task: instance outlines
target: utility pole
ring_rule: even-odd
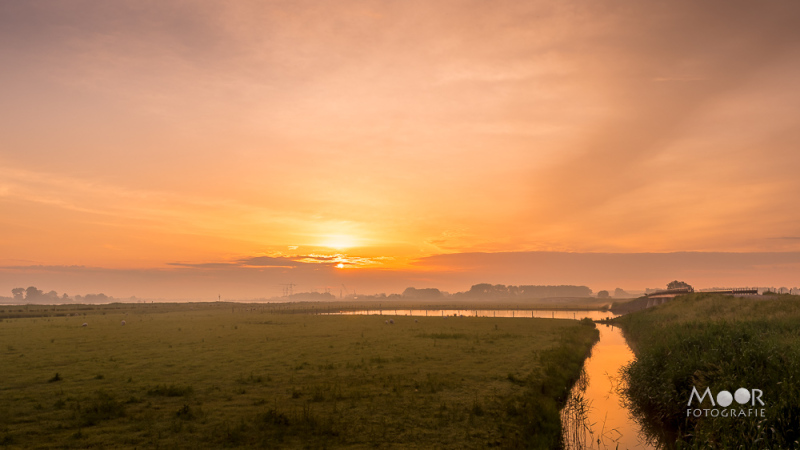
[[[283,288],[283,296],[285,297],[293,295],[293,287],[298,285],[292,283],[291,283],[280,284]]]

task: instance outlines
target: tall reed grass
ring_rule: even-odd
[[[636,359],[624,369],[624,393],[634,414],[642,421],[648,434],[669,448],[800,448],[800,332],[800,297],[784,296],[769,299],[745,298],[700,293],[679,297],[666,304],[615,319],[622,327],[636,355]],[[732,392],[741,388],[763,390],[764,417],[696,417],[686,414],[692,387],[702,393],[708,387],[714,395],[723,390]],[[695,401],[691,408],[712,408],[709,401],[699,407]],[[754,408],[733,403],[729,408],[743,409]]]

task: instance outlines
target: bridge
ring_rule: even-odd
[[[699,291],[702,293],[707,293],[724,294],[737,296],[750,295],[758,295],[758,289],[750,288],[732,288],[728,289],[711,289]]]
[[[676,288],[663,290],[649,293],[644,295],[644,297],[653,299],[654,298],[658,298],[660,299],[665,298],[669,299],[673,298],[678,295],[690,294],[694,292],[694,289],[690,287],[686,288]]]
[[[677,288],[662,290],[643,295],[647,300],[646,308],[662,304],[670,300],[679,295],[683,295],[693,293],[694,289],[690,287],[686,288]]]
[[[665,303],[670,300],[679,295],[689,294],[695,292],[693,288],[689,287],[690,288],[682,288],[668,289],[654,292],[643,295],[647,300],[647,308]],[[713,289],[698,291],[702,293],[723,294],[737,296],[745,296],[758,295],[758,290],[750,288],[732,288],[728,289]]]

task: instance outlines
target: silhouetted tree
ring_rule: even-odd
[[[610,295],[608,291],[606,290],[602,290],[597,293],[597,297],[600,298],[608,298]]]
[[[508,290],[507,286],[501,284],[495,285],[487,283],[482,283],[473,285],[467,293],[469,296],[478,297],[489,297],[508,296]]]
[[[669,283],[668,282],[667,288],[670,289],[676,289],[687,288],[691,289],[692,287],[687,283],[683,281],[679,281],[675,280]]]
[[[434,288],[430,288],[418,289],[411,287],[404,289],[402,296],[406,298],[437,298],[442,297],[442,292],[438,289]]]
[[[592,290],[585,286],[561,285],[553,286],[527,285],[519,286],[521,296],[536,298],[557,297],[588,297],[592,294]]]
[[[26,292],[25,299],[30,301],[34,301],[39,299],[43,295],[43,291],[38,289],[33,286],[31,286],[26,289]]]
[[[549,286],[530,285],[508,286],[500,284],[494,285],[487,283],[480,283],[472,286],[469,291],[456,293],[453,297],[460,298],[504,298],[515,297],[536,298],[559,297],[588,297],[592,294],[592,290],[585,286],[573,286],[569,285]]]
[[[16,288],[12,289],[13,298],[17,301],[23,301],[26,303],[57,303],[62,299],[56,291],[52,290],[46,293],[34,286],[30,286],[26,289],[20,288]],[[67,301],[69,300],[68,296],[64,294],[63,300]]]

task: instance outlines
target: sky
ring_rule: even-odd
[[[64,0],[0,2],[0,296],[31,284],[47,291],[190,299],[270,297],[281,293],[283,284],[296,283],[295,291],[400,292],[408,286],[463,290],[476,283],[588,285],[594,289],[657,287],[680,276],[699,286],[800,286],[800,176],[800,3],[793,1],[514,2],[510,1],[115,1]]]

